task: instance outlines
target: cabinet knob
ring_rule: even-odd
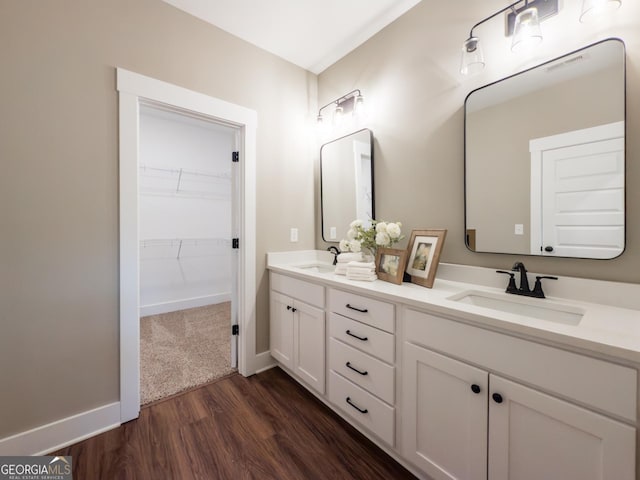
[[[287,307],[287,310],[291,310],[293,308],[291,306],[287,305],[286,309]]]
[[[493,400],[497,403],[499,404],[503,402],[503,398],[501,394],[497,393],[494,393],[492,396]]]
[[[291,311],[292,309],[292,312],[296,312],[298,310],[296,308],[292,307]]]
[[[472,384],[471,387],[472,392],[475,394],[479,394],[481,391],[481,390],[480,386],[476,384]]]
[[[547,246],[543,249],[547,252],[553,252],[554,250],[555,249],[551,246]]]

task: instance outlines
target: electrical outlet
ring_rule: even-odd
[[[290,242],[298,242],[298,229],[296,228],[291,228],[290,231]]]
[[[514,233],[516,235],[523,235],[524,233],[524,228],[523,224],[515,224]]]
[[[335,239],[337,238],[337,231],[336,227],[330,227],[330,239],[334,240]]]

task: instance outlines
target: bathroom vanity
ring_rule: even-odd
[[[530,299],[504,294],[503,278],[490,269],[442,264],[432,290],[413,284],[397,285],[381,281],[355,282],[333,273],[332,256],[324,251],[269,253],[271,313],[271,355],[283,369],[364,434],[422,479],[600,479],[631,480],[640,478],[636,474],[638,401],[637,377],[640,364],[640,286],[562,278],[548,288],[548,299]]]

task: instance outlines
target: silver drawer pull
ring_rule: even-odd
[[[350,332],[350,330],[346,330],[346,334],[351,336],[359,340],[364,341],[368,341],[368,337],[361,337],[357,335]]]
[[[365,376],[368,375],[368,371],[362,371],[352,366],[350,362],[348,360],[345,365],[350,369],[356,372],[361,375]]]
[[[368,309],[362,309],[355,307],[351,306],[350,304],[346,304],[346,308],[357,311],[361,313],[367,313],[368,311]]]
[[[364,414],[368,413],[368,409],[362,409],[355,404],[351,401],[350,397],[346,397],[346,402],[351,406],[361,413]]]

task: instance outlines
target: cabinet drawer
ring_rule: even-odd
[[[549,391],[621,417],[636,423],[637,371],[633,369],[601,360],[446,319],[422,312],[405,309],[405,341],[421,345],[476,364],[495,372],[499,372]]]
[[[332,371],[331,370],[329,381],[329,400],[349,417],[373,433],[390,446],[394,446],[394,409],[361,388]]]
[[[270,277],[270,285],[271,289],[320,308],[324,308],[325,304],[325,294],[323,286],[271,272]]]
[[[330,321],[329,332],[331,336],[340,340],[386,362],[393,364],[395,357],[395,336],[391,334],[365,324],[343,316],[331,312]]]
[[[376,300],[366,297],[338,290],[331,289],[329,295],[330,312],[331,311],[367,324],[391,333],[395,333],[394,310],[394,305],[389,303]]]
[[[329,347],[330,368],[386,402],[390,404],[394,404],[394,375],[395,369],[391,366],[335,339],[331,337]]]

